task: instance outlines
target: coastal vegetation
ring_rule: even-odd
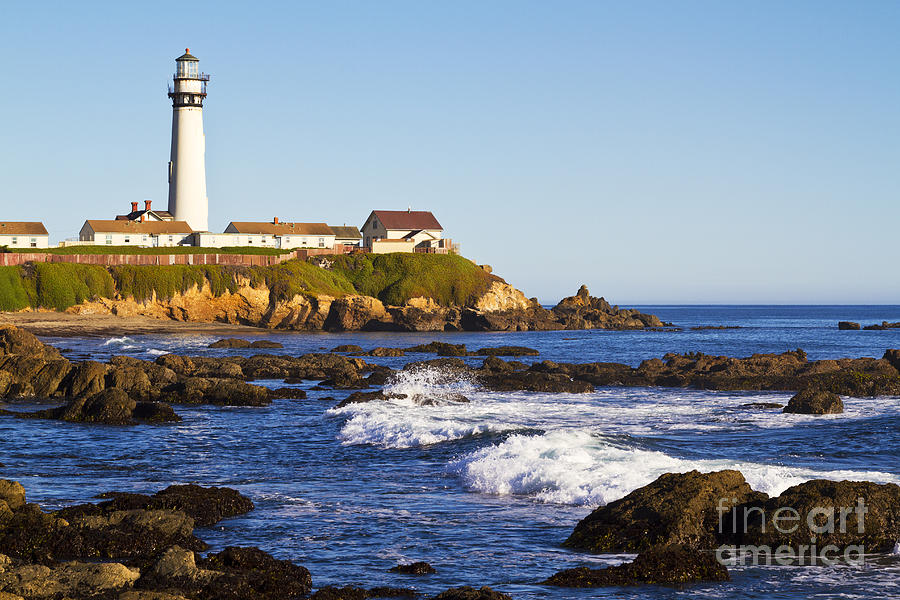
[[[12,248],[5,250],[9,252],[22,253],[39,253],[59,255],[172,255],[195,254],[232,254],[255,255],[270,255],[275,256],[292,252],[294,250],[264,247],[249,247],[243,246],[235,247],[210,248],[187,246],[165,247],[150,247],[91,245],[93,244],[50,248]]]
[[[178,265],[164,266],[109,266],[66,263],[31,263],[21,266],[0,267],[0,311],[15,311],[31,308],[41,308],[62,311],[88,300],[103,298],[133,298],[140,303],[154,299],[168,300],[195,287],[202,288],[206,285],[215,297],[236,291],[244,282],[258,288],[265,286],[275,300],[288,300],[298,295],[310,297],[327,296],[365,295],[375,297],[387,304],[400,305],[414,297],[425,296],[444,306],[462,305],[484,293],[496,279],[468,260],[454,255],[391,254],[343,256],[334,257],[329,269],[298,259],[271,266]]]

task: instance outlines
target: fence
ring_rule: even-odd
[[[0,253],[0,266],[17,266],[29,262],[74,263],[108,266],[123,265],[155,266],[178,265],[225,265],[248,266],[270,266],[296,258],[298,253],[290,253],[279,255],[219,254],[67,254],[35,253]]]

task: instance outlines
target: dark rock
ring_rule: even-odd
[[[335,408],[341,408],[352,404],[363,403],[379,400],[385,400],[388,398],[382,390],[370,392],[354,392],[338,404]]]
[[[65,396],[73,398],[85,397],[103,390],[105,386],[105,377],[109,366],[95,361],[86,361],[76,365],[67,379],[66,391]]]
[[[353,344],[344,344],[336,347],[331,350],[332,353],[346,353],[361,354],[364,352],[363,348],[357,345]]]
[[[477,589],[470,586],[463,586],[461,587],[451,588],[433,597],[433,600],[513,600],[510,596],[494,590],[486,586]]]
[[[708,581],[726,581],[731,580],[726,567],[719,563],[713,554],[683,546],[672,545],[654,547],[641,552],[633,562],[601,569],[592,569],[585,567],[564,570],[554,575],[544,582],[546,585],[581,588],[586,587],[623,586],[643,584],[679,584]]]
[[[47,361],[62,359],[61,355],[54,347],[43,344],[38,338],[28,331],[12,325],[0,325],[0,355],[16,355],[29,356]]]
[[[857,322],[843,321],[838,322],[838,330],[860,330],[861,328],[860,324]]]
[[[199,562],[199,567],[224,573],[202,588],[199,597],[220,600],[256,599],[265,600],[286,600],[304,598],[310,593],[312,586],[311,576],[308,570],[287,560],[279,560],[255,547],[244,548],[228,547],[224,551],[210,555]]]
[[[716,531],[721,513],[717,511],[721,498],[738,503],[766,500],[767,496],[751,489],[740,472],[731,470],[703,474],[697,471],[681,474],[669,473],[617,500],[595,510],[578,524],[564,545],[597,553],[618,552],[642,552],[656,545],[686,545],[701,548],[716,548]]]
[[[138,402],[135,407],[132,416],[136,420],[153,423],[182,422],[181,417],[175,413],[174,409],[168,404],[160,402]]]
[[[255,508],[252,501],[235,490],[227,487],[205,487],[193,484],[172,485],[150,496],[142,494],[111,492],[105,493],[98,497],[111,499],[96,505],[82,505],[77,509],[106,513],[114,511],[142,509],[143,510],[171,510],[180,511],[193,518],[197,526],[206,527],[211,526],[224,519],[248,513]],[[71,513],[71,509],[65,509],[59,513],[63,516]],[[96,506],[96,510],[88,507]]]
[[[117,388],[107,388],[84,399],[76,399],[60,409],[50,409],[55,418],[63,421],[89,423],[98,423],[114,425],[123,425],[132,423],[132,415],[137,403],[125,392]]]
[[[105,388],[116,388],[120,389],[136,400],[143,400],[150,397],[152,385],[149,377],[141,367],[131,366],[116,366],[110,368],[105,377]]]
[[[435,574],[436,570],[428,563],[423,561],[419,561],[408,564],[399,564],[389,570],[390,572],[413,575]]]
[[[283,388],[269,389],[269,397],[272,399],[307,399],[307,392],[298,388],[289,388],[281,387]]]
[[[396,357],[405,356],[406,352],[402,349],[394,348],[377,347],[365,353],[366,356],[379,357]]]
[[[517,372],[513,371],[505,371],[501,372],[490,372],[479,375],[478,380],[485,387],[493,391],[525,391],[559,393],[585,393],[594,392],[593,384],[583,380],[573,380],[569,375],[534,371]]]
[[[242,381],[230,379],[219,379],[196,377],[188,377],[167,389],[162,395],[162,399],[172,404],[208,404],[224,406],[265,406],[271,403],[269,390],[265,387],[253,385]]]
[[[762,409],[766,410],[771,409],[779,409],[784,408],[783,404],[767,402],[758,402],[754,403],[748,403],[740,405],[740,408],[755,409]]]
[[[235,338],[228,338],[224,339],[221,339],[208,345],[209,348],[251,348],[251,342],[247,340]]]
[[[820,551],[830,544],[842,550],[850,546],[861,546],[865,552],[890,552],[900,538],[900,486],[893,484],[880,484],[868,482],[813,480],[789,488],[778,497],[742,504],[735,508],[737,514],[725,516],[725,522],[739,522],[739,532],[730,532],[727,542],[738,545],[766,545],[773,549],[783,545],[799,552],[800,545],[809,545],[813,538]],[[783,518],[793,516],[785,510],[795,510],[796,520],[788,521]],[[816,525],[815,531],[808,525],[810,517]],[[782,519],[776,528],[774,521],[777,517]],[[742,526],[746,520],[748,525],[745,531]]]
[[[0,479],[0,501],[4,501],[11,510],[15,511],[25,505],[26,501],[26,495],[24,487],[18,482],[6,479]]]
[[[467,365],[461,358],[451,357],[440,358],[422,361],[418,361],[407,363],[403,368],[404,371],[408,371],[428,368],[448,371],[449,372],[467,370]]]
[[[439,356],[468,356],[469,354],[464,344],[452,344],[443,342],[433,341],[426,344],[422,344],[415,346],[406,349],[406,352],[415,353],[433,353]]]
[[[362,600],[378,598],[411,598],[419,595],[415,590],[403,588],[377,587],[368,589],[350,586],[341,587],[327,586],[320,589],[310,597],[310,600]]]
[[[900,371],[900,350],[896,349],[888,349],[883,356],[883,360],[886,361],[899,371]]]
[[[475,354],[482,356],[537,356],[540,354],[537,350],[521,346],[501,346],[499,347],[490,347],[479,349]]]
[[[843,404],[841,398],[836,394],[831,392],[812,389],[807,389],[798,393],[790,399],[789,403],[783,410],[784,413],[804,414],[839,414],[843,413]]]
[[[273,341],[269,340],[257,340],[250,343],[250,348],[255,349],[280,349],[284,348],[284,345],[278,342]]]

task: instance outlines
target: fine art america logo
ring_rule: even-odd
[[[786,565],[819,565],[832,566],[839,563],[862,567],[865,563],[865,549],[863,544],[833,544],[840,538],[847,541],[859,541],[865,532],[865,516],[869,510],[863,498],[858,498],[855,507],[813,507],[804,513],[792,507],[786,506],[767,511],[760,506],[738,506],[737,499],[721,498],[716,509],[719,515],[718,532],[721,538],[771,543],[752,543],[720,546],[715,553],[720,563],[727,565],[752,565],[757,566]]]

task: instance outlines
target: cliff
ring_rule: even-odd
[[[208,266],[124,267],[60,264],[41,264],[28,267],[3,267],[0,306],[3,310],[48,309],[80,314],[111,314],[121,316],[145,316],[167,320],[237,324],[273,329],[345,331],[350,330],[427,331],[484,330],[542,330],[602,328],[627,329],[663,326],[657,317],[609,305],[603,298],[592,298],[585,287],[549,311],[498,277],[459,256],[399,254],[346,256],[318,260],[321,266],[294,260],[276,266],[243,268]]]

